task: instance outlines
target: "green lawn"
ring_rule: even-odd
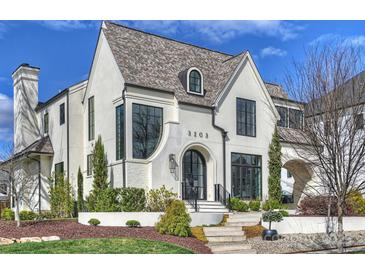
[[[104,238],[102,239],[90,239],[66,240],[50,242],[33,243],[11,244],[13,245],[0,246],[0,253],[7,254],[192,254],[193,251],[176,245],[164,242],[129,238]]]

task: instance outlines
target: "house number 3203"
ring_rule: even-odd
[[[208,133],[199,132],[193,131],[193,132],[189,130],[188,132],[188,136],[193,137],[208,138]]]

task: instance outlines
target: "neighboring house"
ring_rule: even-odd
[[[101,28],[91,69],[89,79],[69,87],[44,103],[38,102],[38,78],[40,69],[23,63],[13,74],[14,84],[14,138],[16,157],[34,165],[34,175],[38,175],[35,184],[39,190],[37,205],[42,209],[48,209],[48,178],[56,171],[63,171],[76,190],[77,171],[80,166],[84,176],[84,192],[87,196],[92,187],[92,165],[91,160],[94,143],[100,135],[104,144],[108,162],[109,179],[113,187],[140,187],[147,190],[164,186],[172,189],[182,199],[191,199],[191,192],[196,189],[199,200],[214,201],[218,192],[225,191],[233,196],[248,200],[255,199],[264,200],[268,198],[268,150],[276,123],[283,130],[298,130],[303,122],[303,116],[298,107],[298,103],[290,100],[278,85],[264,83],[248,51],[234,56],[147,33],[104,21]],[[298,163],[287,145],[283,151],[285,155],[284,167],[290,168],[292,162]],[[283,137],[283,147],[286,141]]]
[[[4,172],[0,170],[0,201],[8,201],[9,197],[9,192],[8,185],[7,174]]]

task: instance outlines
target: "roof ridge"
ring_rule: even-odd
[[[171,38],[156,34],[138,29],[127,26],[110,21],[105,21],[106,23],[114,25],[118,27],[120,27],[135,31],[142,33],[160,38],[174,42],[190,46],[217,53],[231,57],[234,57],[238,55],[235,55],[231,54],[216,50],[211,49],[201,46],[195,45],[191,43],[181,41]]]
[[[225,62],[233,60],[235,58],[239,57],[247,52],[247,50],[245,50],[237,54],[232,56],[229,58],[228,58],[221,63],[225,63]]]

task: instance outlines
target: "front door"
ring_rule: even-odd
[[[202,200],[206,200],[206,164],[205,160],[203,156],[199,151],[193,150],[189,150],[184,154],[182,167],[183,173],[183,178],[182,187],[183,199],[189,200],[190,199],[194,199],[197,195],[197,199]]]

